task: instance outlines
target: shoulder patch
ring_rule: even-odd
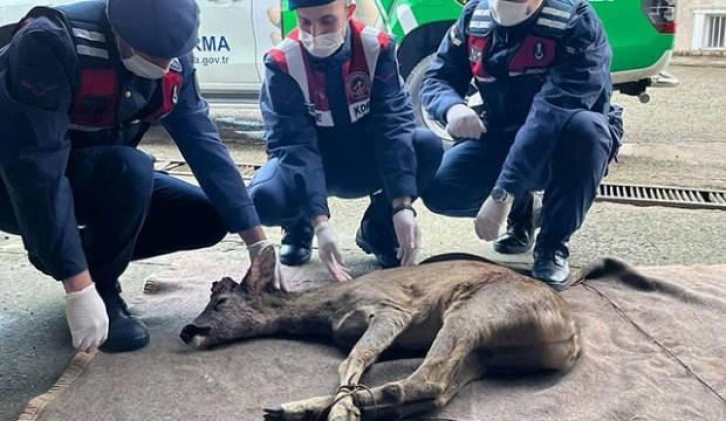
[[[485,36],[489,34],[493,26],[493,21],[491,15],[491,11],[487,2],[482,0],[473,11],[467,26],[467,33],[471,35],[480,36]]]
[[[535,24],[535,31],[543,35],[557,38],[563,35],[575,13],[580,2],[576,0],[547,0],[541,10]]]

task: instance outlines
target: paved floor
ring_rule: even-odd
[[[726,138],[723,134],[726,124],[718,114],[726,108],[726,71],[716,68],[676,67],[671,71],[683,81],[678,89],[653,91],[652,103],[643,106],[630,98],[617,97],[627,108],[626,120],[627,142],[619,163],[612,166],[610,180],[673,185],[688,185],[726,188]],[[27,262],[22,244],[18,237],[0,235],[0,340],[0,420],[16,419],[28,399],[47,390],[63,370],[72,353],[64,317],[63,289],[60,285],[41,275]],[[726,231],[726,214],[721,211],[693,211],[653,207],[648,208],[598,203],[593,208],[584,226],[572,241],[572,263],[576,266],[603,255],[620,256],[636,264],[655,265],[674,263],[726,263],[726,237],[719,234]],[[428,213],[419,206],[424,237],[424,254],[437,250],[483,251],[488,246],[477,241],[473,233],[470,219],[442,218]],[[331,205],[347,259],[366,259],[354,244],[353,235],[366,204],[365,200],[346,201],[332,200]],[[133,263],[122,279],[127,297],[138,295],[145,277],[184,255],[179,254]],[[172,158],[180,156],[174,148],[164,142],[145,142],[143,148],[162,158]],[[232,146],[236,159],[246,161],[264,160],[264,154],[259,147]],[[214,248],[242,254],[244,250],[236,237],[231,236]],[[268,229],[273,240],[279,240],[278,229]],[[208,250],[187,253],[208,253]]]

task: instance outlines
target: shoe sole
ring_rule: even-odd
[[[390,265],[383,262],[381,260],[378,256],[373,250],[369,243],[365,241],[359,231],[356,234],[356,239],[355,241],[357,246],[363,250],[366,254],[375,256],[378,264],[384,268],[384,269],[396,267],[400,266],[400,262],[397,261],[395,265]]]
[[[280,262],[285,265],[288,266],[300,266],[305,264],[309,262],[311,258],[311,253],[307,253],[307,255],[305,258],[297,260],[293,259],[287,259],[280,256]]]
[[[498,243],[494,243],[493,248],[497,253],[509,255],[512,254],[522,254],[530,252],[534,247],[534,243],[533,243],[526,247],[517,248],[513,248],[505,246],[498,245]]]
[[[123,343],[116,344],[107,342],[102,345],[99,350],[105,353],[115,353],[130,352],[138,350],[146,347],[150,342],[150,335],[147,334],[141,337],[130,339],[126,339],[122,341]]]

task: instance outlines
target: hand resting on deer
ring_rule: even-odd
[[[415,266],[375,271],[346,283],[338,283],[302,292],[288,292],[274,289],[274,252],[271,246],[260,254],[239,284],[228,277],[213,283],[210,301],[200,315],[179,334],[185,343],[198,348],[209,348],[225,342],[279,333],[309,336],[326,336],[342,347],[352,347],[348,356],[339,366],[340,386],[335,394],[289,403],[265,410],[266,420],[316,420],[326,416],[328,420],[397,419],[434,410],[447,404],[463,386],[493,370],[521,373],[543,370],[569,370],[580,357],[582,346],[579,328],[565,300],[544,283],[509,269],[470,255],[441,255]],[[359,384],[360,379],[381,353],[392,345],[406,349],[427,351],[424,361],[409,377],[370,389]]]

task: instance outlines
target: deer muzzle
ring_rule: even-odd
[[[192,324],[188,324],[181,330],[180,337],[185,344],[192,346],[196,348],[203,348],[205,344],[208,340],[209,335],[213,329],[211,327],[199,326]]]

